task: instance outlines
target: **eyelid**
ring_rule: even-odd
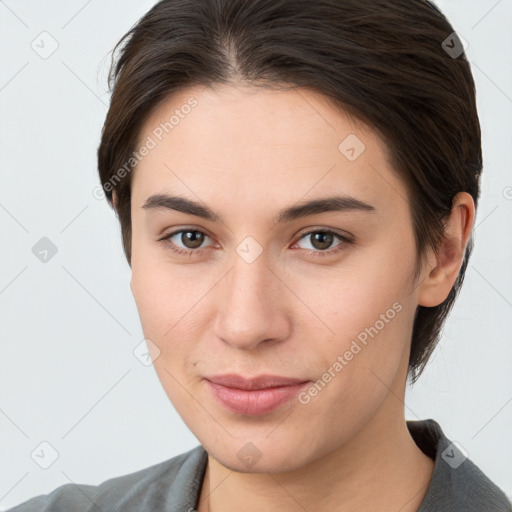
[[[336,229],[325,227],[319,226],[317,227],[312,227],[306,228],[306,231],[302,231],[296,235],[297,239],[303,238],[305,236],[314,233],[320,232],[333,234],[344,240],[348,242],[355,242],[355,237],[349,233],[344,231],[340,231]]]
[[[345,245],[354,243],[354,237],[350,234],[345,232],[341,233],[334,229],[325,227],[310,227],[305,231],[301,232],[295,236],[296,241],[292,243],[292,247],[296,245],[302,238],[315,233],[319,233],[331,234],[340,239],[340,243],[331,248],[324,250],[301,249],[316,257],[328,256],[333,255],[343,250]],[[214,241],[213,237],[209,235],[207,231],[201,228],[190,226],[176,229],[158,239],[158,241],[168,242],[174,247],[170,250],[173,252],[190,256],[202,254],[209,246],[194,249],[182,248],[170,241],[171,238],[180,233],[187,232],[196,232],[204,235]],[[337,247],[342,246],[341,249]]]
[[[353,236],[348,234],[342,234],[333,229],[323,227],[321,228],[313,228],[301,233],[297,238],[297,241],[292,244],[292,248],[296,246],[301,240],[309,235],[316,233],[330,234],[339,239],[341,242],[325,250],[301,249],[307,253],[310,257],[317,258],[327,258],[335,256],[346,250],[346,246],[354,243],[355,241]]]
[[[157,241],[167,241],[171,243],[169,239],[180,233],[187,232],[195,232],[200,233],[214,242],[214,238],[208,234],[208,232],[202,228],[198,228],[189,226],[190,227],[183,227],[172,231],[168,233],[161,236]],[[199,252],[207,247],[203,247],[196,249],[184,249],[180,247],[178,248],[184,250],[191,252]]]

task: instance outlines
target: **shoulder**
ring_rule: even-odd
[[[487,512],[512,512],[512,506],[504,492],[474,463],[467,456],[455,443],[448,439],[438,423],[431,419],[419,421],[407,421],[408,428],[417,445],[429,456],[434,459],[434,469],[429,487],[419,512],[428,512],[440,510],[446,510],[452,512],[479,512],[483,510]]]
[[[101,510],[105,512],[151,510],[155,512],[171,510],[178,510],[180,506],[189,500],[194,500],[203,478],[207,460],[207,453],[200,444],[193,449],[162,462],[135,472],[109,479],[98,485],[76,484],[69,483],[58,487],[48,494],[37,496],[7,511],[12,512],[90,512]]]
[[[512,505],[503,491],[475,464],[467,458],[461,466],[462,471],[453,473],[451,480],[453,488],[457,490],[458,497],[462,503],[466,506],[465,510],[485,510],[491,512],[512,512]]]

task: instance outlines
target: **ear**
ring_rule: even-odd
[[[423,275],[418,291],[418,302],[420,306],[433,307],[439,305],[447,298],[456,280],[463,262],[466,247],[474,224],[475,208],[472,196],[466,192],[459,192],[455,197],[450,215],[445,224],[445,236],[440,240],[437,256],[431,248],[426,268],[427,276]]]
[[[118,215],[118,197],[116,191],[117,190],[113,190],[112,195],[112,201],[114,209],[117,215]]]

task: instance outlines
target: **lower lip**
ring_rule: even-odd
[[[261,415],[269,412],[277,408],[297,395],[301,389],[307,386],[308,382],[301,383],[293,385],[282,386],[257,390],[245,390],[227,387],[207,380],[208,387],[219,402],[233,412],[246,415]]]

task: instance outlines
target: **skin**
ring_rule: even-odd
[[[151,114],[140,133],[140,143],[192,97],[199,103],[139,163],[132,177],[132,289],[145,337],[151,340],[155,369],[166,392],[181,417],[209,454],[208,465],[200,496],[199,511],[238,512],[242,502],[244,511],[369,510],[410,512],[418,509],[429,485],[434,462],[419,449],[408,432],[404,417],[404,398],[414,314],[418,305],[435,306],[446,298],[457,276],[474,220],[474,203],[468,193],[458,193],[447,226],[447,236],[437,255],[429,249],[418,281],[412,279],[417,258],[406,186],[388,163],[387,148],[373,131],[334,108],[324,96],[303,89],[280,91],[244,86],[223,86],[213,88],[193,87],[172,96]],[[317,381],[349,347],[358,335],[381,318],[397,302],[402,309],[305,405],[294,398],[272,412],[256,417],[233,413],[214,400],[203,376],[230,373],[252,376],[271,374]],[[276,225],[273,219],[282,208],[334,194],[347,194],[372,205],[375,211],[324,212]],[[207,206],[224,220],[216,222],[166,208],[143,209],[146,198],[155,193],[177,194]],[[351,133],[365,144],[365,150],[352,162],[337,147]],[[249,235],[258,243],[262,253],[249,264],[235,249]],[[310,232],[328,228],[342,235],[351,234],[352,244],[335,237],[323,246],[315,244]],[[180,229],[206,233],[199,250],[179,234],[164,242],[161,238]],[[261,457],[249,467],[236,455],[250,441]],[[174,245],[194,255],[179,255],[170,250]]]

